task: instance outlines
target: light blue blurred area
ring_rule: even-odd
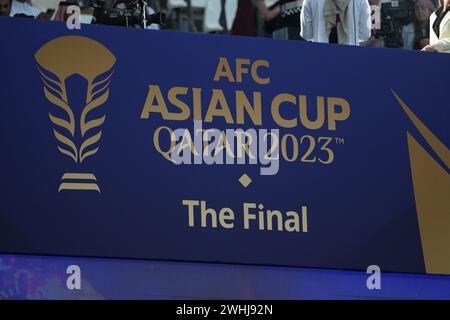
[[[318,269],[235,265],[158,261],[36,256],[0,254],[0,299],[450,299],[450,276],[381,273],[381,290],[369,290],[365,284],[369,275],[364,272]],[[81,290],[68,290],[66,284],[69,275],[65,272],[69,265],[78,265],[81,270]]]

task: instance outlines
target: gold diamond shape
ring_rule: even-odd
[[[247,187],[252,181],[252,180],[247,174],[243,174],[239,179],[239,182],[243,185],[241,186]]]

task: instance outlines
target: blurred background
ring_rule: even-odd
[[[150,0],[71,0],[67,1],[53,0],[0,0],[0,15],[18,16],[57,21],[67,21],[67,6],[76,5],[81,8],[81,23],[113,25],[117,26],[163,30],[175,30],[185,32],[196,32],[251,36],[290,40],[302,41],[300,34],[301,29],[300,16],[305,1],[316,1],[314,0]],[[420,50],[429,43],[429,16],[439,7],[439,0],[366,0],[371,7],[372,30],[370,39],[361,44],[365,46],[397,48]],[[144,11],[146,15],[146,24],[142,25]]]

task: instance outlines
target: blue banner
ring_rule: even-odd
[[[249,38],[190,34],[84,25],[81,30],[68,30],[62,23],[0,18],[0,27],[4,33],[1,60],[0,175],[0,252],[15,253],[256,264],[364,270],[370,265],[378,265],[383,271],[421,273],[450,274],[450,150],[450,113],[445,75],[450,63],[448,55]]]

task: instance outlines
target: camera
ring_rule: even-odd
[[[412,17],[413,15],[411,1],[409,0],[398,0],[394,1],[391,1],[387,3],[383,3],[381,6],[381,29],[378,33],[384,40],[386,47],[393,48],[399,48],[403,47],[402,30],[403,26],[406,25],[412,21]]]

